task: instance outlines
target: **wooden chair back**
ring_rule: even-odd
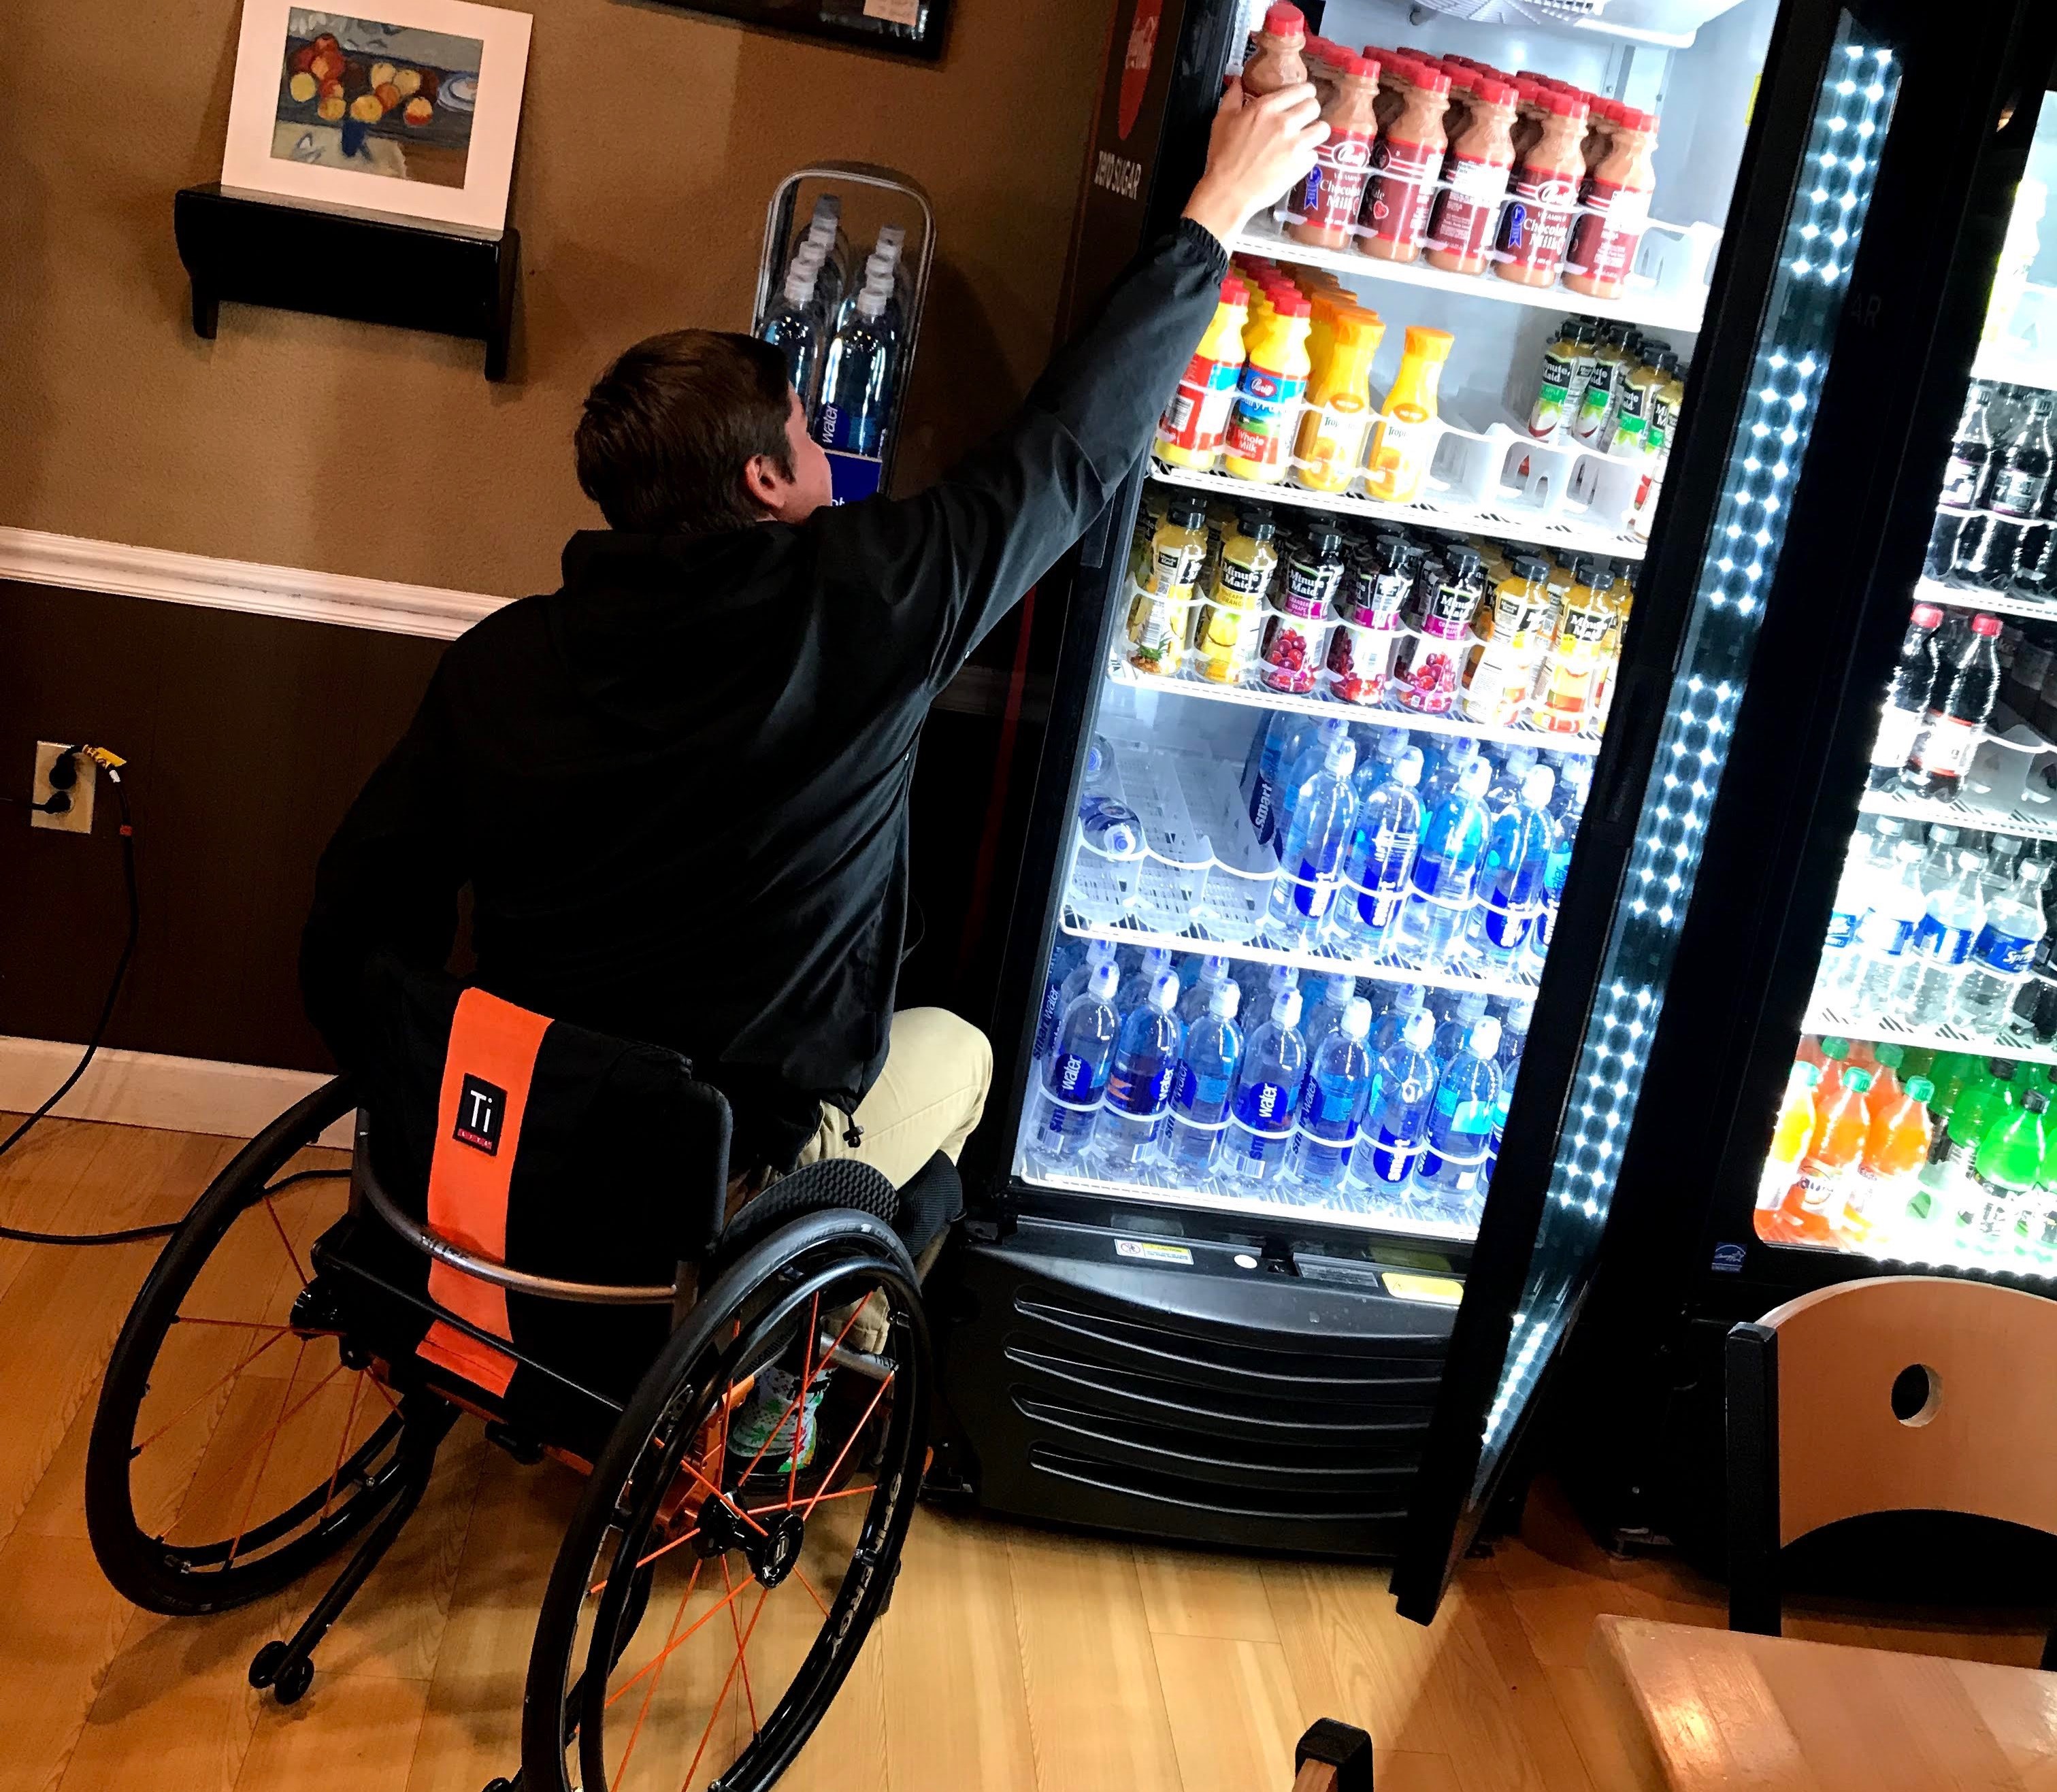
[[[1843,1283],[1805,1295],[1730,1331],[1726,1351],[1731,1628],[1777,1635],[1780,1628],[1777,1554],[1784,1545],[1838,1519],[1897,1509],[1976,1513],[2057,1535],[2057,1301],[1968,1278],[1893,1276]]]

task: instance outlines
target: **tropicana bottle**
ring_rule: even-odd
[[[1439,377],[1455,341],[1449,331],[1412,325],[1405,330],[1402,362],[1387,398],[1365,463],[1368,495],[1382,502],[1410,502],[1418,495],[1434,451]]]
[[[1385,327],[1377,313],[1355,307],[1334,313],[1328,352],[1311,377],[1307,390],[1308,407],[1302,420],[1296,448],[1298,483],[1313,490],[1338,493],[1348,491],[1361,466],[1366,433],[1371,418],[1369,382],[1373,359]]]

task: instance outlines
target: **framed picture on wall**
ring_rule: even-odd
[[[334,204],[432,223],[498,230],[505,227],[531,28],[529,14],[460,0],[377,0],[378,15],[269,0],[244,0],[222,176],[224,187]]]
[[[681,9],[775,30],[798,33],[925,60],[940,59],[950,0],[664,0]]]

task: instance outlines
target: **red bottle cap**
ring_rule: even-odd
[[[1450,75],[1434,63],[1422,63],[1417,65],[1409,75],[1416,85],[1433,96],[1446,95],[1450,90],[1452,82]]]
[[[1290,318],[1311,317],[1311,303],[1303,296],[1282,299],[1276,307],[1278,315]]]
[[[1351,54],[1342,58],[1340,65],[1342,73],[1349,77],[1365,79],[1377,79],[1382,71],[1380,61],[1368,57]]]
[[[1232,275],[1224,278],[1220,285],[1219,297],[1221,302],[1235,306],[1246,306],[1247,300],[1247,290],[1243,282]]]
[[[1282,0],[1270,6],[1266,14],[1263,29],[1269,34],[1278,38],[1305,37],[1305,18],[1298,7]]]
[[[2000,619],[1994,615],[1981,614],[1975,616],[1971,626],[1973,633],[1984,636],[1998,635],[2003,629]]]
[[[1912,619],[1914,623],[1923,627],[1932,627],[1939,625],[1942,619],[1942,611],[1936,606],[1923,603],[1914,607]]]
[[[1583,98],[1571,93],[1556,91],[1546,95],[1546,107],[1554,115],[1583,119],[1587,117],[1588,109]]]
[[[1475,81],[1473,90],[1481,102],[1488,105],[1498,106],[1512,104],[1517,99],[1517,89],[1514,85],[1488,76],[1480,76]]]

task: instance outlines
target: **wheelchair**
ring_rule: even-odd
[[[554,1457],[587,1477],[546,1585],[525,1677],[518,1773],[486,1792],[683,1787],[753,1792],[776,1782],[822,1719],[891,1593],[925,1468],[932,1363],[918,1274],[895,1221],[953,1199],[955,1170],[940,1156],[902,1191],[867,1165],[832,1160],[780,1179],[727,1220],[727,1105],[676,1056],[540,1022],[571,1047],[539,1054],[525,1119],[507,1112],[501,1165],[466,1127],[509,1080],[459,1073],[463,1006],[413,992],[434,1049],[376,1089],[339,1078],[286,1111],[221,1171],[164,1247],[114,1346],[91,1432],[86,1477],[88,1532],[103,1572],[125,1597],[153,1612],[200,1616],[281,1596],[346,1547],[350,1556],[290,1636],[265,1644],[249,1667],[250,1683],[291,1704],[309,1690],[314,1651],[422,1501],[441,1442],[466,1413],[520,1462]],[[324,1131],[356,1110],[358,1136],[349,1171],[292,1167]],[[454,1209],[438,1201],[446,1173],[497,1180],[502,1205]],[[754,1391],[793,1392],[754,1450],[737,1433]]]

